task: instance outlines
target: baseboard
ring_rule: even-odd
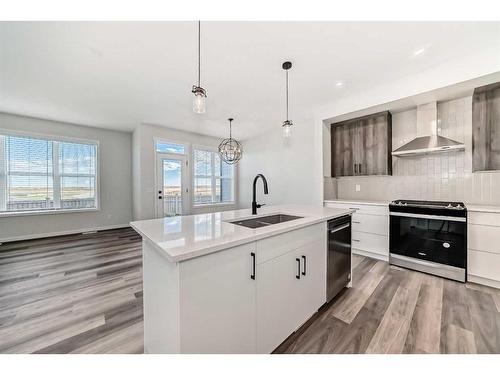
[[[359,255],[380,260],[387,262],[389,261],[389,257],[387,254],[387,256],[376,253],[369,252],[358,249],[354,249],[353,247],[352,252],[354,254]]]
[[[469,282],[470,282],[487,286],[495,288],[500,289],[500,281],[498,281],[481,277],[472,275],[468,275],[467,280]]]
[[[84,228],[72,230],[63,231],[46,233],[35,234],[31,234],[22,236],[9,237],[5,238],[0,238],[0,245],[3,243],[24,240],[26,240],[42,238],[58,236],[74,234],[77,234],[85,232],[99,231],[115,229],[130,227],[129,223],[125,224],[120,224],[105,226],[89,228]]]

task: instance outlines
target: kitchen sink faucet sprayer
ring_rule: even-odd
[[[263,182],[264,190],[264,194],[268,195],[268,188],[267,181],[264,175],[263,174],[259,174],[254,178],[253,185],[253,190],[252,211],[252,215],[256,215],[257,213],[257,208],[261,208],[264,204],[257,204],[256,199],[256,184],[258,179],[261,178]]]

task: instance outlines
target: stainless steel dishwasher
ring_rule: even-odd
[[[328,244],[327,267],[327,302],[331,301],[351,280],[351,216],[347,215],[328,221]]]

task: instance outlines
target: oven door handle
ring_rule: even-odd
[[[391,217],[392,216],[405,217],[414,218],[418,218],[436,220],[456,221],[459,222],[466,222],[466,218],[464,217],[443,216],[437,215],[416,214],[410,213],[394,212],[390,212]]]

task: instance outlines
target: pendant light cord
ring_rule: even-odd
[[[286,117],[288,122],[289,113],[289,109],[288,88],[288,70],[286,70]]]
[[[228,120],[230,121],[230,137],[228,138],[232,139],[232,120]]]
[[[198,21],[198,87],[200,87],[201,83],[201,21]]]

